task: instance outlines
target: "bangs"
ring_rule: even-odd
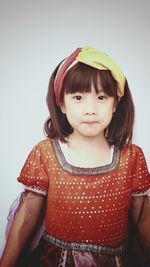
[[[65,93],[70,93],[72,94],[78,92],[82,92],[80,93],[87,92],[91,92],[91,87],[93,84],[96,92],[97,94],[101,89],[109,96],[113,96],[117,97],[117,83],[115,79],[112,76],[111,72],[108,70],[99,70],[97,69],[82,63],[79,62],[73,66],[68,72],[64,80],[63,86],[61,92],[60,99],[62,102],[64,94]]]

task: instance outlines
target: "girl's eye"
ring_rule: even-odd
[[[98,100],[102,101],[106,99],[107,97],[104,95],[99,95],[98,98]]]
[[[79,101],[83,98],[81,97],[83,96],[77,95],[73,97],[74,100]]]

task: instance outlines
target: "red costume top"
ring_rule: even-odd
[[[127,239],[127,232],[128,212],[134,195],[143,195],[150,187],[150,177],[142,150],[137,145],[130,145],[126,146],[121,150],[114,149],[113,159],[111,163],[102,167],[90,168],[84,168],[76,167],[68,163],[65,158],[57,139],[47,139],[37,144],[31,152],[22,170],[18,181],[24,184],[27,190],[38,192],[47,196],[47,205],[45,222],[46,226],[46,232],[51,235],[65,242],[77,242],[89,244],[94,244],[114,248],[118,246]]]

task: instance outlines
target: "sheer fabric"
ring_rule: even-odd
[[[150,204],[147,191],[150,187],[150,176],[142,150],[135,145],[130,145],[125,147],[120,151],[114,148],[114,152],[112,162],[105,166],[94,168],[82,168],[76,167],[67,162],[59,144],[58,140],[51,140],[47,139],[36,145],[30,154],[19,176],[18,181],[24,184],[27,191],[37,192],[46,196],[47,206],[45,220],[45,232],[68,243],[73,242],[78,244],[83,243],[87,244],[84,252],[77,249],[67,249],[47,241],[41,238],[38,245],[34,251],[26,257],[27,261],[24,266],[22,260],[28,249],[24,250],[16,266],[34,267],[35,266],[54,266],[79,267],[83,266],[116,267],[149,267],[150,241],[149,227],[150,223]],[[105,253],[92,252],[86,249],[90,246],[96,245],[109,248]],[[128,241],[128,245],[122,252],[114,254],[108,253],[109,249],[113,249],[117,248],[123,243]],[[133,258],[136,262],[131,262]]]

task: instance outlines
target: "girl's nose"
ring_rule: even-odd
[[[85,109],[84,110],[85,114],[93,115],[96,114],[96,104],[93,98],[92,97],[88,97],[85,102],[85,108],[84,106]]]

